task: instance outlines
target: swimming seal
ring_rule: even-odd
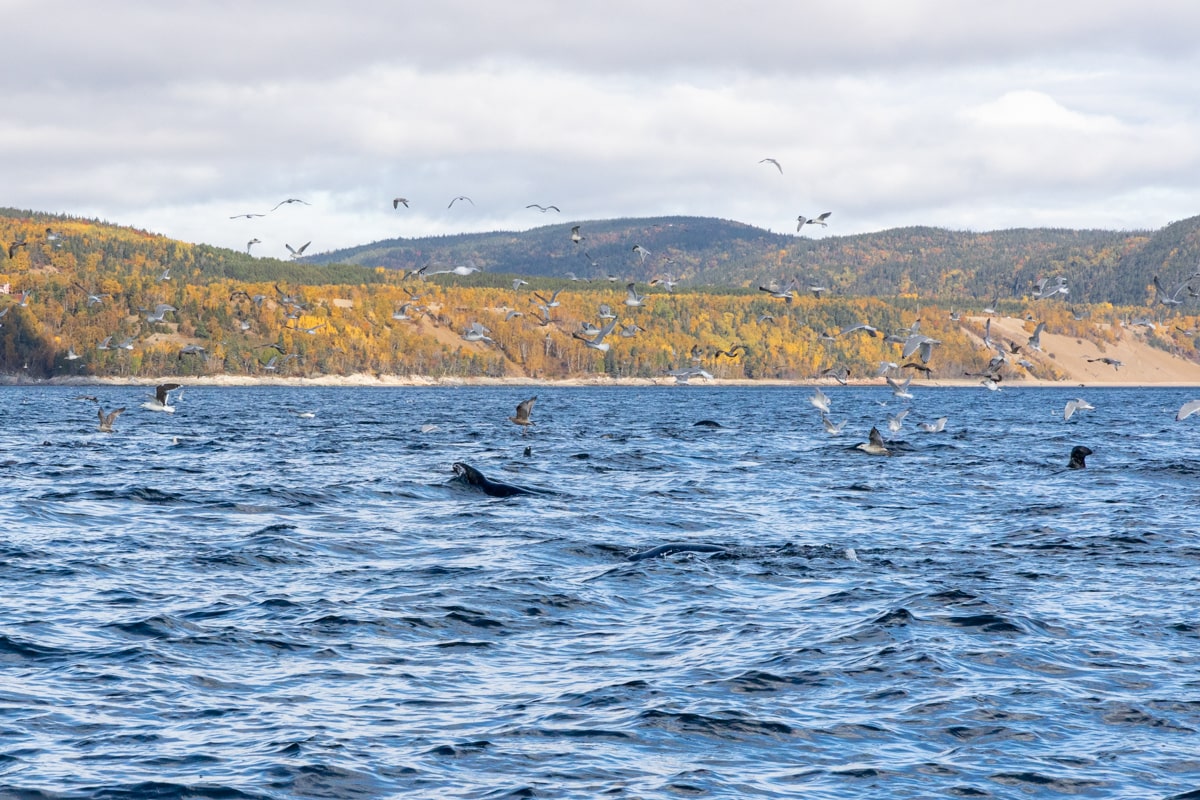
[[[727,548],[716,545],[697,543],[667,543],[629,556],[627,560],[632,561],[638,561],[655,558],[678,552],[719,553],[726,552]]]
[[[1083,469],[1086,467],[1085,462],[1085,458],[1093,454],[1092,450],[1085,446],[1074,446],[1071,451],[1068,468],[1073,469]]]
[[[516,495],[531,495],[538,494],[538,491],[500,482],[492,481],[472,466],[461,462],[455,462],[452,467],[457,476],[470,486],[478,488],[486,494],[493,497],[508,497]]]

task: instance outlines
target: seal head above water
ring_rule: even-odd
[[[1092,450],[1085,446],[1074,446],[1071,451],[1068,468],[1073,469],[1083,469],[1086,467],[1085,462],[1085,458],[1093,454]]]

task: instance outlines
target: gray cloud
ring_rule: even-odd
[[[220,3],[176,7],[143,3],[18,3],[8,10],[8,68],[0,76],[11,111],[0,120],[0,165],[9,192],[0,203],[143,225],[181,238],[243,248],[249,226],[229,215],[266,208],[286,196],[307,197],[314,208],[258,222],[263,254],[283,255],[285,237],[308,237],[319,250],[393,236],[538,225],[549,221],[523,208],[528,202],[557,202],[570,218],[686,213],[712,214],[786,231],[797,214],[835,210],[829,235],[907,224],[986,228],[1049,224],[1082,227],[1156,227],[1200,209],[1200,120],[1189,78],[1200,64],[1194,40],[1200,9],[1188,3],[986,3],[929,1],[897,3],[521,3],[505,8],[474,2],[427,4]],[[475,209],[444,208],[457,193],[475,197]],[[389,207],[396,193],[414,200],[407,216]],[[785,174],[757,162],[766,155],[780,159]]]

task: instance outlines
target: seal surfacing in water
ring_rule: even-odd
[[[516,495],[533,495],[541,493],[536,490],[528,489],[518,486],[490,480],[475,468],[462,462],[453,463],[453,469],[457,476],[469,485],[478,488],[486,494],[495,497],[508,497]]]
[[[1093,451],[1088,447],[1080,445],[1073,448],[1070,454],[1070,460],[1068,466],[1071,469],[1086,469],[1085,458],[1093,454]]]
[[[632,561],[639,561],[663,556],[678,552],[719,553],[727,552],[727,548],[716,545],[697,543],[667,543],[629,556],[627,560]]]

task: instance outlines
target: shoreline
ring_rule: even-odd
[[[378,376],[360,373],[349,375],[325,375],[309,377],[272,377],[230,375],[138,377],[108,377],[86,376],[56,377],[40,381],[0,379],[0,386],[25,387],[50,386],[151,386],[167,382],[179,383],[185,386],[234,387],[272,386],[301,388],[312,387],[372,388],[503,387],[671,387],[685,390],[691,387],[835,387],[843,384],[829,378],[787,380],[781,379],[711,379],[679,384],[672,378],[615,378],[604,376],[556,379],[536,379],[525,377],[482,377]],[[1090,381],[1022,379],[1003,383],[1000,390],[1035,388],[1200,388],[1200,381],[1153,381],[1119,380]],[[913,382],[913,388],[980,388],[980,381],[971,379],[933,379]],[[884,379],[849,380],[845,385],[857,387],[888,387]]]

